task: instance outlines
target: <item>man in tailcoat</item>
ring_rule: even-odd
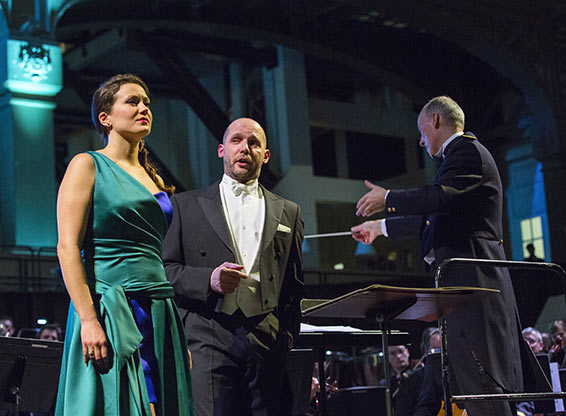
[[[498,169],[491,154],[472,133],[464,132],[464,113],[458,104],[448,96],[432,98],[421,110],[417,123],[421,135],[420,144],[439,165],[433,185],[412,189],[388,190],[366,181],[370,191],[359,200],[356,215],[369,216],[385,210],[386,219],[366,222],[352,228],[354,238],[369,245],[380,234],[392,238],[401,238],[413,235],[420,235],[422,257],[433,270],[447,258],[471,258],[505,260],[502,238],[502,203],[503,191]],[[520,326],[513,289],[507,269],[501,268],[459,266],[449,269],[445,275],[443,286],[471,286],[497,289],[502,292],[447,317],[447,337],[450,362],[461,394],[479,394],[523,391],[520,345]],[[469,416],[492,416],[513,415],[511,406],[505,402],[484,401],[465,404]]]
[[[192,356],[192,390],[196,415],[289,415],[291,411],[290,385],[286,368],[286,357],[300,326],[299,291],[303,281],[301,248],[303,237],[303,225],[299,206],[270,192],[257,183],[261,168],[270,158],[264,131],[253,119],[241,118],[229,125],[218,148],[218,157],[223,159],[224,174],[221,180],[207,188],[180,193],[172,198],[173,220],[164,242],[163,258],[167,275],[175,290],[177,302],[185,324],[188,346]]]

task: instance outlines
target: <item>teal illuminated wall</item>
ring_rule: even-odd
[[[58,93],[62,86],[62,59],[59,47],[36,39],[9,39],[5,37],[0,41],[1,65],[0,75],[5,88],[9,91],[0,102],[0,129],[2,148],[0,182],[3,192],[0,208],[1,217],[1,243],[38,247],[55,245],[57,240],[56,227],[56,188],[53,127],[53,112],[55,105],[51,98]]]
[[[14,148],[16,157],[14,166],[15,188],[15,205],[16,215],[15,228],[17,245],[46,246],[54,246],[56,242],[56,185],[53,134],[53,104],[17,98],[12,98],[11,103],[13,114],[15,143]]]

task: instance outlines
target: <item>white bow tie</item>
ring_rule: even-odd
[[[232,190],[235,196],[239,196],[243,194],[251,195],[254,191],[255,187],[252,185],[249,186],[241,183],[236,182],[232,182]]]

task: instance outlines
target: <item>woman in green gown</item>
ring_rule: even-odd
[[[65,284],[71,298],[55,415],[193,415],[188,355],[182,323],[173,300],[173,290],[166,278],[161,259],[161,246],[172,212],[168,196],[175,188],[166,185],[148,161],[143,139],[151,130],[152,120],[147,87],[141,79],[131,73],[112,77],[95,92],[92,105],[93,123],[105,140],[105,147],[98,151],[79,154],[70,162],[59,190],[57,209],[59,239],[57,249]]]

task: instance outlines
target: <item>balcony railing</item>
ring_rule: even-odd
[[[0,248],[0,292],[63,291],[64,289],[63,283],[55,247],[46,247],[34,248],[27,246],[10,246],[2,245]]]

